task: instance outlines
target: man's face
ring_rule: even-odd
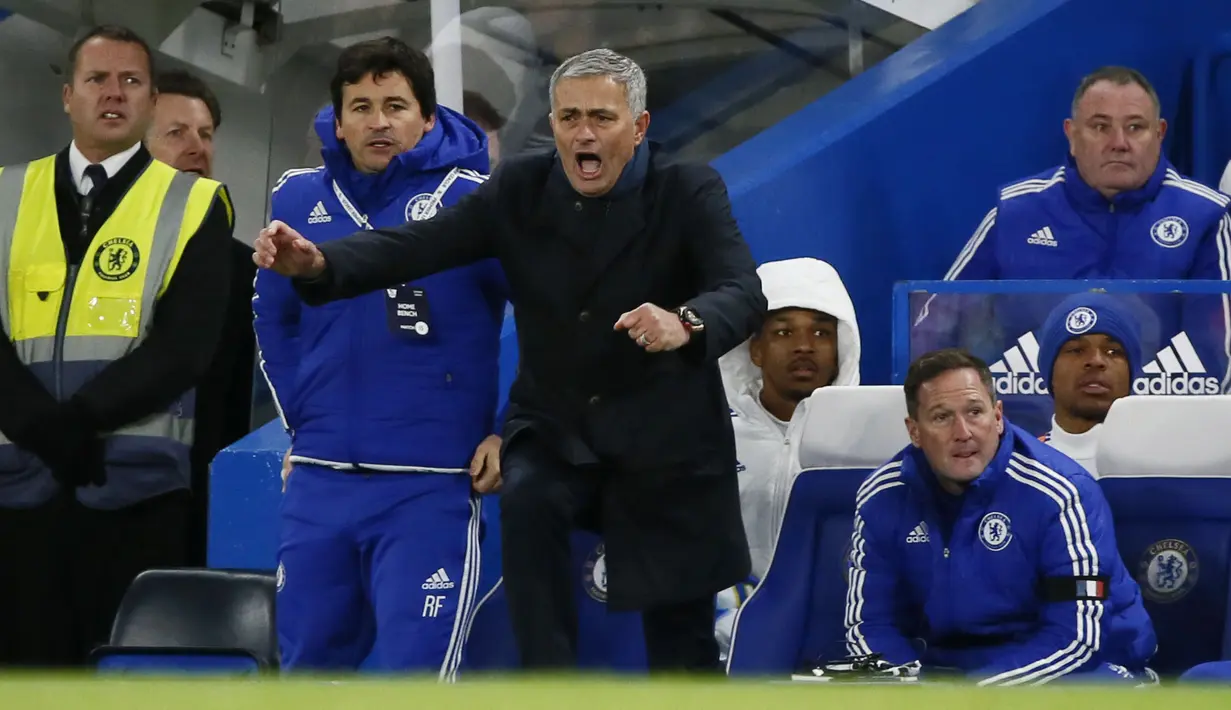
[[[434,127],[435,116],[424,118],[409,81],[399,72],[390,72],[379,77],[369,74],[356,83],[343,85],[341,114],[337,117],[336,136],[346,144],[356,168],[365,173],[379,173],[398,155],[414,148],[424,135]]]
[[[138,142],[145,132],[150,120],[154,95],[151,84],[149,58],[138,44],[95,37],[80,47],[70,84],[64,86],[62,94],[63,106],[72,123],[74,139],[83,151],[98,151],[110,155],[123,151]]]
[[[760,333],[748,344],[752,362],[762,370],[764,386],[783,399],[797,403],[809,397],[816,389],[831,384],[838,374],[838,353],[837,320],[830,315],[809,309],[790,308],[775,311],[768,315]]]
[[[906,424],[912,443],[923,451],[934,473],[951,483],[961,485],[971,482],[985,470],[995,455],[1003,429],[1001,402],[993,403],[989,392],[974,369],[964,368],[946,372],[923,384],[919,389],[917,419],[907,418]]]
[[[1064,128],[1081,177],[1108,199],[1118,193],[1138,189],[1146,183],[1157,166],[1167,125],[1158,115],[1158,109],[1144,89],[1135,84],[1121,86],[1109,81],[1102,81],[1092,85],[1079,102],[1075,116],[1065,121]]]
[[[1115,400],[1129,395],[1131,386],[1131,369],[1127,355],[1122,345],[1106,334],[1086,334],[1067,341],[1061,348],[1057,356],[1052,374],[1051,388],[1057,411],[1065,411],[1075,418],[1102,423]]]
[[[624,167],[632,157],[636,148],[644,139],[649,123],[649,112],[643,112],[637,118],[631,115],[624,86],[608,76],[588,76],[560,80],[556,85],[551,122],[556,144],[565,172],[573,188],[580,194],[592,197],[605,194],[616,184]]]
[[[147,145],[153,157],[181,171],[195,173],[205,177],[212,177],[213,140],[215,126],[208,107],[202,100],[177,94],[163,93],[156,98],[151,127],[147,135]]]

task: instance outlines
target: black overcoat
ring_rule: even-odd
[[[732,215],[725,185],[716,171],[705,165],[668,164],[648,145],[642,158],[631,162],[617,188],[604,197],[587,198],[572,190],[553,151],[508,159],[487,183],[429,220],[369,231],[319,245],[327,260],[327,272],[312,282],[295,282],[303,300],[313,305],[403,283],[488,257],[498,258],[509,284],[519,343],[519,372],[511,390],[504,429],[504,447],[525,433],[534,432],[569,463],[603,471],[599,526],[604,537],[611,607],[623,609],[683,601],[712,593],[744,579],[750,570],[749,553],[741,520],[733,432],[716,360],[757,330],[767,308],[752,255]],[[693,306],[706,325],[686,346],[674,352],[648,353],[613,326],[623,313],[648,302],[670,310],[685,304]]]

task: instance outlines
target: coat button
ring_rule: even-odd
[[[593,406],[599,404],[601,400],[598,395],[593,395],[589,400],[589,404]]]
[[[576,201],[574,205],[574,209],[579,212],[582,211],[583,207],[582,203],[580,201]]]
[[[578,317],[580,322],[587,322],[590,318],[590,313],[587,309],[580,312]]]

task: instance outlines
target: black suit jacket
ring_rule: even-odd
[[[369,231],[320,245],[328,266],[324,275],[311,282],[295,282],[301,298],[313,305],[403,283],[488,257],[498,258],[508,279],[517,326],[520,359],[504,430],[505,446],[527,431],[537,431],[567,462],[607,469],[614,484],[655,497],[677,496],[640,485],[649,479],[662,480],[666,468],[692,480],[692,500],[642,500],[636,516],[604,504],[602,525],[607,544],[613,604],[619,604],[616,583],[621,547],[640,550],[678,543],[680,535],[696,538],[654,568],[682,564],[678,559],[699,556],[695,584],[656,583],[672,576],[665,569],[646,569],[634,604],[707,593],[746,576],[748,552],[739,513],[734,437],[716,360],[758,329],[766,308],[754,261],[735,221],[721,176],[707,166],[665,164],[649,147],[643,178],[602,198],[585,198],[571,189],[553,152],[522,156],[506,161],[489,182],[431,220]],[[673,352],[647,353],[614,325],[623,313],[647,302],[669,309],[688,303],[706,323],[685,347]],[[644,514],[656,508],[667,517],[686,509],[688,518],[657,525]],[[672,529],[676,540],[644,538],[644,528]],[[611,492],[635,508],[638,496]],[[624,546],[621,541],[637,536],[638,543]]]
[[[370,231],[320,245],[329,267],[318,281],[295,283],[304,300],[313,305],[399,284],[488,257],[498,258],[508,279],[516,317],[520,355],[518,376],[512,388],[507,426],[515,429],[525,422],[547,427],[583,446],[565,451],[576,464],[598,461],[634,466],[733,456],[734,443],[716,359],[756,331],[766,307],[753,259],[732,215],[721,176],[707,166],[661,165],[653,155],[643,183],[615,198],[586,198],[573,191],[550,153],[512,159],[486,184],[432,220]],[[705,330],[678,352],[648,353],[613,326],[621,314],[647,302],[669,309],[685,304],[693,306],[705,322]]]

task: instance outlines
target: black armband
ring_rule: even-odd
[[[1055,602],[1080,601],[1084,600],[1103,601],[1108,598],[1109,590],[1109,576],[1065,576],[1063,577],[1049,577],[1044,579],[1042,585],[1042,594],[1045,601]]]

